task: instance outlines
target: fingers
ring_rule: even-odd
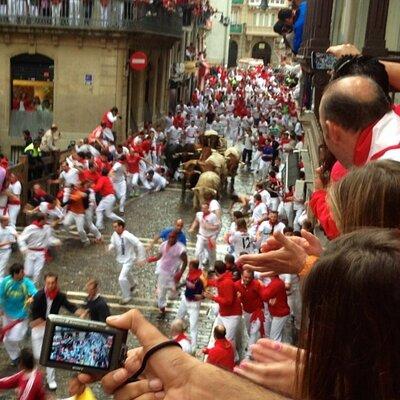
[[[143,347],[145,351],[154,346],[168,339],[156,328],[150,323],[146,319],[138,310],[133,309],[121,315],[108,317],[107,322],[109,325],[120,329],[129,330],[136,336]]]
[[[258,340],[251,348],[253,358],[259,361],[265,360],[278,361],[286,361],[288,360],[295,361],[297,357],[298,348],[287,344],[278,342],[265,338]]]
[[[141,347],[139,348],[132,349],[128,351],[127,356],[125,363],[125,368],[128,372],[132,374],[139,370],[141,366],[143,360],[144,354],[143,348]]]
[[[151,400],[160,399],[164,397],[163,386],[162,382],[158,379],[154,379],[150,380],[143,380],[125,385],[121,388],[115,391],[114,396],[114,400],[128,400],[140,398],[141,399]]]
[[[235,373],[244,377],[256,383],[265,387],[269,387],[268,386],[269,381],[267,372],[268,370],[266,366],[262,364],[249,361],[244,361],[238,366],[233,369]]]
[[[308,244],[309,244],[308,248],[310,249],[312,254],[308,255],[313,255],[318,257],[322,254],[323,250],[323,249],[322,245],[320,241],[316,236],[309,232],[303,229],[302,228],[301,233],[302,237],[307,240]]]
[[[124,368],[120,368],[118,369],[113,371],[107,374],[102,378],[101,382],[103,389],[106,394],[111,394],[126,382],[130,375],[128,371]]]
[[[88,384],[101,380],[102,376],[103,375],[92,375],[84,374],[80,374],[78,375],[78,379],[81,383],[86,384]]]

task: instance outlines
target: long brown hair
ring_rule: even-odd
[[[382,160],[372,162],[360,168],[354,168],[340,181],[330,187],[328,200],[332,210],[335,221],[341,233],[347,233],[365,227],[400,228],[400,163],[392,160]]]
[[[399,230],[377,229],[365,229],[342,236],[331,243],[312,270],[304,285],[303,305],[302,333],[299,347],[305,349],[302,372],[298,372],[299,397],[303,399],[316,400],[389,400],[400,399],[400,234]]]

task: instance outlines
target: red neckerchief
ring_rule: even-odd
[[[189,282],[194,282],[198,280],[201,276],[202,275],[202,271],[198,269],[194,269],[196,270],[189,270],[189,272],[187,276],[187,280],[191,281]]]
[[[59,287],[55,287],[57,288],[51,291],[49,291],[45,289],[45,291],[46,297],[50,299],[50,300],[54,300],[57,295],[58,295],[59,291]]]
[[[32,225],[34,225],[38,227],[39,228],[43,229],[43,226],[45,225],[42,225],[37,221],[36,220],[32,222]]]
[[[186,340],[190,342],[190,339],[183,333],[182,333],[178,335],[174,338],[175,341],[179,343],[182,340]]]
[[[208,212],[207,214],[203,212],[203,220],[205,220],[207,216],[211,214],[211,212]]]

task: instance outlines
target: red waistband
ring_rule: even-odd
[[[44,248],[28,248],[28,250],[35,251],[46,251],[46,249]]]

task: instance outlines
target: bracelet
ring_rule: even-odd
[[[182,348],[180,344],[174,340],[169,340],[156,345],[147,351],[143,358],[143,360],[141,366],[138,371],[127,380],[127,382],[134,382],[139,380],[139,376],[143,373],[147,366],[147,363],[151,356],[155,354],[158,351],[165,348],[170,347],[177,347]]]

